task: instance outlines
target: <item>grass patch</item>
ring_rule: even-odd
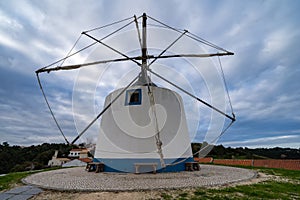
[[[31,171],[21,172],[8,173],[7,175],[3,176],[0,177],[0,192],[4,190],[7,190],[19,184],[21,184],[21,180],[29,175],[33,174],[38,172],[47,171],[58,169],[57,167],[55,168],[49,168],[42,170]]]
[[[286,182],[267,181],[265,182],[259,183],[251,185],[247,185],[231,187],[227,188],[219,189],[212,189],[198,188],[194,193],[190,195],[187,199],[191,199],[195,200],[202,199],[300,199],[300,185],[298,184]]]
[[[282,169],[270,168],[272,169],[264,168],[259,168],[259,171],[267,174],[279,176],[290,179],[298,181],[300,181],[300,170],[290,170]]]
[[[220,199],[224,200],[229,199],[275,199],[300,199],[300,171],[294,170],[277,169],[261,168],[256,168],[254,169],[263,173],[271,175],[275,175],[284,178],[282,179],[275,179],[249,185],[241,185],[223,188],[217,189],[198,188],[188,194],[189,193],[178,192],[174,199],[190,199],[194,200],[205,199]]]
[[[186,192],[182,192],[184,193],[179,193],[178,197],[177,198],[177,199],[182,200],[188,199],[188,193]]]
[[[166,200],[170,200],[173,199],[171,195],[166,193],[163,193],[160,195],[162,199]]]
[[[292,170],[276,168],[272,168],[258,167],[249,166],[235,165],[228,165],[214,164],[217,165],[231,167],[244,168],[249,169],[256,170],[263,173],[271,175],[281,176],[287,178],[295,180],[300,181],[300,170]],[[212,165],[214,165],[213,163]]]
[[[6,190],[9,189],[19,183],[21,183],[21,179],[22,179],[31,174],[33,173],[31,172],[16,172],[14,173],[10,173],[4,176],[1,176],[0,179],[0,191]]]
[[[295,199],[300,198],[300,194],[299,193],[300,189],[300,185],[298,184],[287,182],[268,181],[264,182],[251,185],[246,185],[227,188],[221,189],[211,189],[207,190],[207,192],[206,196],[210,196],[213,197],[208,199],[210,199],[227,197],[233,199],[231,198],[240,199]]]

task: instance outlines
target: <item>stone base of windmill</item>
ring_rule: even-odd
[[[104,172],[104,163],[96,162],[90,162],[92,163],[88,163],[85,169],[86,171],[90,172],[94,172],[98,173],[100,172]]]
[[[186,162],[185,165],[185,170],[188,171],[199,171],[200,170],[200,166],[198,162]]]
[[[148,168],[146,171],[146,172],[151,172],[155,174],[156,174],[157,170],[158,163],[134,163],[135,173],[136,174],[140,174],[144,172],[145,170],[142,171],[141,169]],[[91,172],[99,173],[100,172],[104,172],[105,167],[104,163],[98,162],[90,162],[92,163],[88,163],[85,169],[86,171]],[[185,171],[198,171],[200,170],[200,166],[198,162],[186,162],[185,165]]]
[[[195,187],[212,187],[226,185],[239,182],[248,181],[256,177],[257,173],[252,170],[232,167],[211,165],[201,165],[201,171],[188,171],[164,173],[144,173],[137,175],[133,173],[114,173],[110,172],[94,173],[86,171],[84,167],[67,168],[44,172],[33,174],[23,179],[24,183],[37,186],[41,188],[64,191],[140,191],[145,190],[168,189],[197,188]]]

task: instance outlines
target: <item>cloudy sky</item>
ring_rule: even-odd
[[[68,52],[82,31],[87,30],[136,15],[139,16],[144,12],[153,17],[174,27],[185,29],[236,54],[221,59],[237,121],[217,142],[226,146],[239,147],[287,147],[300,148],[300,58],[299,53],[300,39],[300,2],[295,0],[245,1],[204,1],[99,1],[63,0],[59,1],[37,0],[11,0],[9,1],[0,1],[0,111],[0,143],[6,141],[10,144],[23,145],[39,144],[45,142],[64,142],[47,108],[36,79],[35,70],[51,63],[65,56]],[[122,84],[119,79],[126,83],[135,71],[126,72],[129,68],[124,67],[119,70],[107,69],[105,76],[99,81],[99,72],[93,74],[95,67],[87,71],[78,71],[44,74],[41,77],[45,90],[57,118],[68,139],[72,140],[102,107],[105,95]],[[193,140],[201,143],[210,126],[207,121],[212,115],[200,105],[196,105],[200,112],[200,119],[196,114],[187,117],[191,120],[201,119]],[[178,70],[170,70],[167,66],[179,66],[185,61],[177,60],[172,64],[162,63],[160,70],[170,77],[175,76]],[[191,89],[199,96],[205,99],[208,95],[204,90],[193,85],[203,86],[203,77],[198,81],[193,79]],[[96,138],[98,126],[94,126],[80,141],[90,141]],[[93,90],[92,109],[87,109],[77,102],[89,102],[84,95]],[[87,60],[87,54],[82,53],[71,62],[81,62]],[[97,87],[89,88],[87,82],[96,79]],[[97,49],[102,60],[106,55],[101,49]],[[187,99],[187,116],[192,104]],[[129,53],[135,54],[135,47],[131,47]],[[187,70],[179,73],[184,75],[189,76]],[[176,82],[184,84],[184,77]],[[133,45],[127,40],[127,47]],[[89,52],[90,58],[95,56]],[[209,97],[208,102],[214,102]],[[208,112],[208,117],[202,116]],[[183,87],[189,89],[188,85]],[[83,45],[88,41],[83,41]]]

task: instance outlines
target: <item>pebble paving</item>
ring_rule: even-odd
[[[239,168],[221,166],[207,165],[201,165],[201,170],[192,172],[164,173],[150,174],[152,173],[142,174],[118,173],[100,173],[88,172],[82,167],[62,169],[51,171],[43,172],[31,175],[22,180],[24,183],[34,185],[41,188],[65,191],[137,191],[161,189],[173,189],[197,187],[207,187],[223,185],[249,180],[256,177],[256,172],[251,170]]]

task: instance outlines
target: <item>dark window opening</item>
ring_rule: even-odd
[[[135,92],[131,94],[129,103],[138,103],[139,101],[139,93],[137,92]]]
[[[142,97],[141,93],[141,89],[132,89],[134,90],[130,90],[126,91],[126,100],[125,105],[141,105],[141,101]]]

